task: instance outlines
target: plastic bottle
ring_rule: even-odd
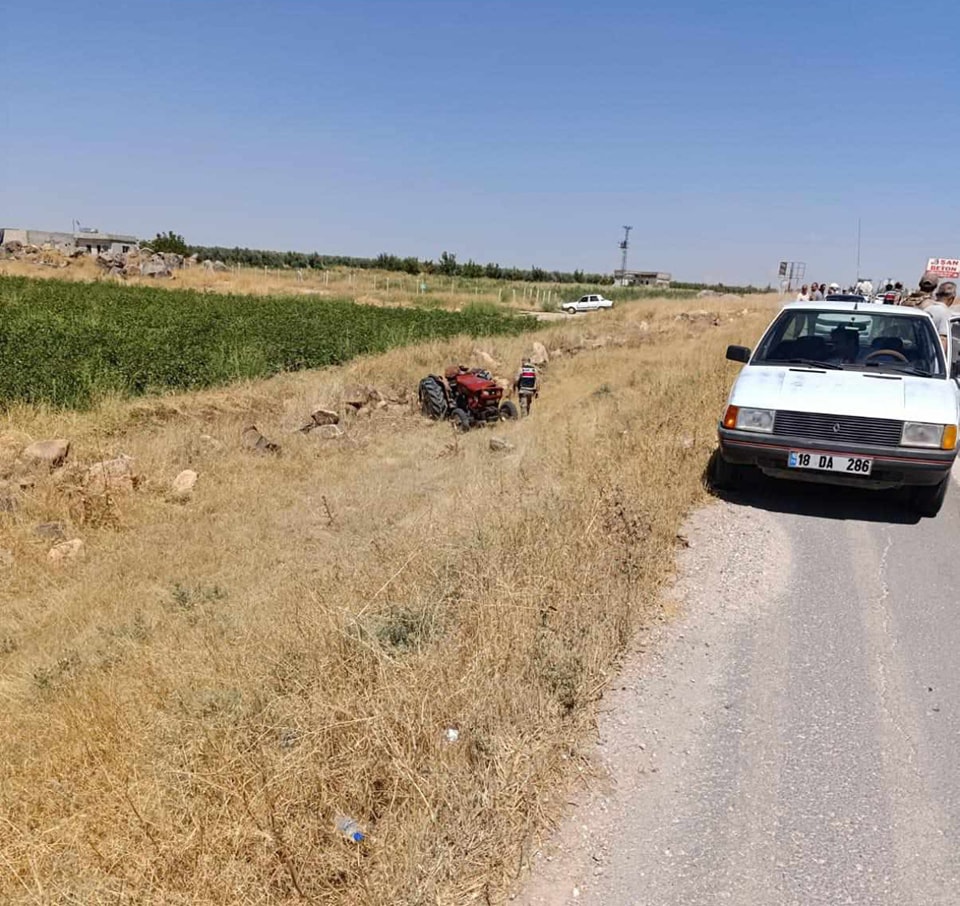
[[[365,839],[365,835],[361,828],[360,824],[354,819],[345,815],[338,815],[335,822],[336,829],[347,838],[354,842],[360,843]]]

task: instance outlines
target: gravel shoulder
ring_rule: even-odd
[[[671,848],[670,840],[678,823],[695,817],[676,812],[676,791],[698,772],[697,762],[709,756],[698,745],[708,725],[728,718],[732,707],[725,681],[735,647],[731,641],[748,623],[758,620],[773,599],[771,583],[783,582],[790,570],[775,568],[789,563],[790,547],[785,531],[768,512],[745,524],[734,507],[722,502],[693,514],[684,531],[690,546],[680,554],[678,579],[668,596],[669,606],[679,608],[679,617],[642,637],[602,706],[590,781],[571,801],[571,813],[554,835],[532,854],[532,877],[515,901],[530,906],[557,906],[571,902],[617,904],[687,902],[665,898],[684,853]]]
[[[678,582],[672,592],[679,615],[640,641],[602,709],[592,767],[555,835],[531,854],[531,874],[514,899],[525,906],[557,906],[573,902],[611,906],[713,906],[717,904],[829,904],[945,906],[960,902],[960,770],[954,753],[960,733],[960,684],[955,661],[960,632],[955,590],[960,584],[960,564],[952,553],[960,528],[960,489],[954,487],[939,518],[916,521],[890,496],[764,483],[735,502],[719,501],[692,516],[685,531],[691,545],[680,557]]]

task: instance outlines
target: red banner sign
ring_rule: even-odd
[[[932,272],[942,279],[948,278],[953,279],[960,277],[960,259],[954,258],[929,258],[926,270]]]

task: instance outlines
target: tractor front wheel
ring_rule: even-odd
[[[500,407],[500,418],[504,420],[513,420],[518,418],[519,414],[517,407],[512,401],[508,400],[503,402]]]
[[[455,429],[459,432],[467,432],[472,428],[473,421],[469,413],[461,408],[455,408],[451,413],[451,417],[453,421]]]

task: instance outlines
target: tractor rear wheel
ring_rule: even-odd
[[[433,376],[429,376],[421,380],[419,387],[419,399],[422,414],[433,420],[440,420],[446,417],[448,410],[448,404],[444,390],[437,378]]]
[[[473,422],[469,413],[461,408],[454,408],[451,413],[451,417],[454,423],[455,430],[461,432],[465,432],[471,429]]]
[[[513,420],[519,417],[519,413],[517,407],[512,401],[508,400],[503,402],[500,407],[500,418],[506,420]]]

